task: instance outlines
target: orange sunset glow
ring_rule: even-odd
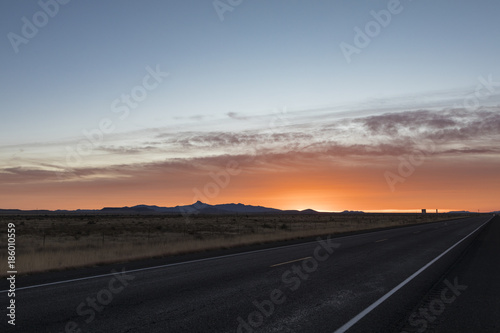
[[[320,211],[362,210],[367,211],[418,211],[422,208],[445,210],[493,211],[498,203],[499,165],[494,142],[487,148],[449,149],[443,139],[435,139],[430,146],[421,145],[418,140],[409,141],[389,140],[382,144],[341,144],[324,141],[316,141],[304,147],[298,145],[288,150],[276,143],[278,136],[274,133],[261,136],[260,148],[253,154],[222,154],[218,156],[182,158],[157,162],[121,164],[96,167],[82,167],[59,171],[46,167],[44,171],[26,167],[10,168],[1,173],[3,188],[1,200],[3,207],[29,210],[38,209],[96,209],[144,204],[167,206],[185,205],[200,201],[212,204],[236,202],[285,209],[314,209]],[[206,135],[202,144],[208,145],[222,135]],[[450,117],[454,111],[435,113],[444,117]],[[490,114],[498,122],[500,118],[494,113]],[[350,120],[368,123],[367,119]],[[246,149],[246,143],[235,144]],[[247,134],[231,134],[236,138]],[[351,130],[351,136],[361,135]],[[314,130],[320,132],[323,125]],[[291,133],[287,139],[294,139]]]

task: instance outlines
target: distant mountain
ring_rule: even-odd
[[[230,203],[232,204],[221,204],[213,206],[214,207],[221,210],[233,213],[275,213],[282,212],[282,211],[278,209],[270,208],[259,206],[245,205],[240,203],[236,204]]]
[[[224,214],[268,214],[272,213],[279,214],[321,214],[313,209],[297,210],[283,210],[260,206],[247,205],[240,203],[237,204],[233,203],[212,205],[197,201],[196,203],[189,205],[170,207],[162,207],[154,205],[147,205],[143,204],[130,207],[106,207],[99,210],[86,209],[68,210],[31,210],[9,209],[0,209],[0,215],[38,215],[71,214],[205,214],[209,215]],[[477,214],[477,212],[463,211],[451,211],[447,214]],[[353,211],[345,210],[339,214],[364,214],[364,211]],[[494,211],[489,214],[500,214],[500,211]]]
[[[189,205],[170,207],[161,207],[153,205],[138,205],[131,207],[107,207],[102,209],[101,212],[106,213],[131,213],[146,214],[151,213],[190,214],[250,214],[275,213],[298,214],[313,214],[318,213],[311,209],[302,211],[294,210],[282,210],[268,207],[247,205],[240,203],[237,204],[233,203],[212,205],[197,201],[195,204]]]
[[[212,205],[197,201],[196,203],[189,205],[170,207],[162,207],[154,205],[145,205],[143,204],[130,207],[106,207],[99,210],[84,210],[80,209],[71,211],[69,210],[59,210],[55,211],[43,210],[24,211],[15,209],[0,209],[0,214],[83,214],[171,214],[266,214],[270,213],[287,214],[318,214],[317,211],[311,209],[301,210],[283,210],[259,206],[247,205],[240,203],[237,204],[233,203]]]
[[[0,214],[10,215],[17,214],[25,214],[40,215],[44,214],[53,213],[53,211],[45,210],[30,210],[10,209],[0,209]]]
[[[345,214],[364,214],[364,212],[362,211],[354,211],[344,210],[344,211],[340,213]]]
[[[101,208],[101,212],[106,213],[155,213],[155,210],[145,207],[133,206],[135,207],[106,207],[102,209]]]
[[[306,210],[299,211],[299,213],[306,214],[317,214],[318,212],[312,209],[304,209]]]

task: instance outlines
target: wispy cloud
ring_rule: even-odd
[[[229,118],[239,120],[245,120],[249,118],[245,116],[243,116],[235,112],[228,112],[227,115]]]
[[[319,162],[340,165],[381,165],[393,162],[396,157],[408,154],[417,149],[427,140],[431,140],[435,146],[434,156],[442,158],[457,158],[471,156],[498,158],[500,137],[500,108],[491,108],[470,112],[464,109],[426,110],[388,113],[355,118],[348,118],[323,122],[308,119],[307,123],[294,123],[271,130],[267,127],[237,132],[231,131],[182,131],[174,132],[158,129],[151,131],[141,131],[129,136],[121,134],[127,141],[116,140],[97,148],[98,155],[88,157],[84,164],[68,167],[53,156],[44,158],[40,154],[8,160],[0,169],[0,182],[26,184],[39,182],[84,181],[92,179],[112,179],[142,177],[147,174],[166,174],[190,176],[223,167],[228,160],[234,160],[247,170],[255,172],[304,168],[314,169]],[[36,144],[36,151],[43,146]]]
[[[491,135],[498,135],[500,132],[500,114],[499,109],[495,109],[474,111],[467,111],[463,109],[452,109],[438,112],[434,111],[424,110],[409,112],[390,113],[363,118],[354,121],[360,123],[371,135],[381,135],[394,136],[405,135],[409,133],[424,135],[433,139],[439,139],[443,141],[460,139],[465,140],[471,139],[477,137],[485,138]]]

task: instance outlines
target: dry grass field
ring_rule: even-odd
[[[248,215],[192,216],[188,219],[179,215],[6,215],[0,215],[0,249],[1,275],[7,271],[7,223],[16,224],[16,261],[18,274],[21,274],[93,265],[224,248],[327,234],[335,234],[352,231],[436,221],[457,217],[447,214],[325,214],[304,215]]]

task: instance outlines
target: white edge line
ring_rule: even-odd
[[[54,282],[36,285],[18,288],[15,290],[21,290],[54,285],[66,283],[86,280],[98,278],[103,277],[111,276],[117,273],[128,273],[144,271],[175,266],[194,263],[225,258],[230,257],[261,252],[268,251],[276,249],[283,248],[298,246],[317,242],[313,241],[311,242],[291,245],[279,247],[257,250],[239,253],[207,258],[193,260],[181,262],[162,265],[148,267],[120,272],[113,273],[109,273],[98,275],[80,278],[73,279]],[[0,293],[4,293],[9,290],[2,290]]]
[[[298,244],[288,245],[264,249],[231,254],[214,257],[205,258],[162,265],[148,267],[120,272],[113,273],[109,273],[98,275],[80,278],[78,278],[60,281],[23,287],[17,288],[15,290],[22,290],[40,287],[60,284],[72,282],[87,280],[103,277],[112,276],[118,273],[128,273],[144,271],[163,268],[206,261],[213,260],[256,253],[275,250],[285,248],[295,247],[318,242],[316,241],[307,242]],[[346,236],[335,238],[336,239],[357,236],[355,235]],[[8,290],[1,290],[0,294],[3,293],[8,292]]]
[[[270,267],[275,267],[284,265],[295,262],[302,261],[306,259],[313,258],[309,256],[310,257],[306,257],[298,259],[292,260],[285,262],[283,262],[269,266]]]
[[[341,327],[337,329],[334,333],[341,333],[345,332],[349,329],[370,312],[387,299],[408,283],[412,280],[422,272],[462,242],[481,228],[490,221],[494,217],[492,216],[491,218],[462,239],[449,248],[444,252],[435,258],[409,277],[387,293],[379,299],[365,309]]]
[[[244,255],[286,248],[296,247],[318,242],[316,240],[308,242],[290,245],[286,245],[282,246],[264,249],[244,252],[220,256],[200,259],[169,264],[155,266],[131,270],[120,272],[121,273],[128,273],[144,271],[163,268],[206,261],[214,260],[236,256]],[[80,278],[66,280],[48,283],[16,288],[16,290],[23,290],[47,286],[62,284],[72,282],[81,281],[99,278],[103,277],[112,276],[117,273],[107,273],[104,274]],[[333,239],[341,239],[350,238],[363,235],[387,231],[393,230],[389,229],[387,230],[381,230],[354,235],[351,235],[336,237]],[[419,227],[422,225],[409,225],[408,228],[415,227]],[[1,290],[0,294],[8,292],[10,290]],[[439,221],[435,223],[443,223],[446,221]]]

